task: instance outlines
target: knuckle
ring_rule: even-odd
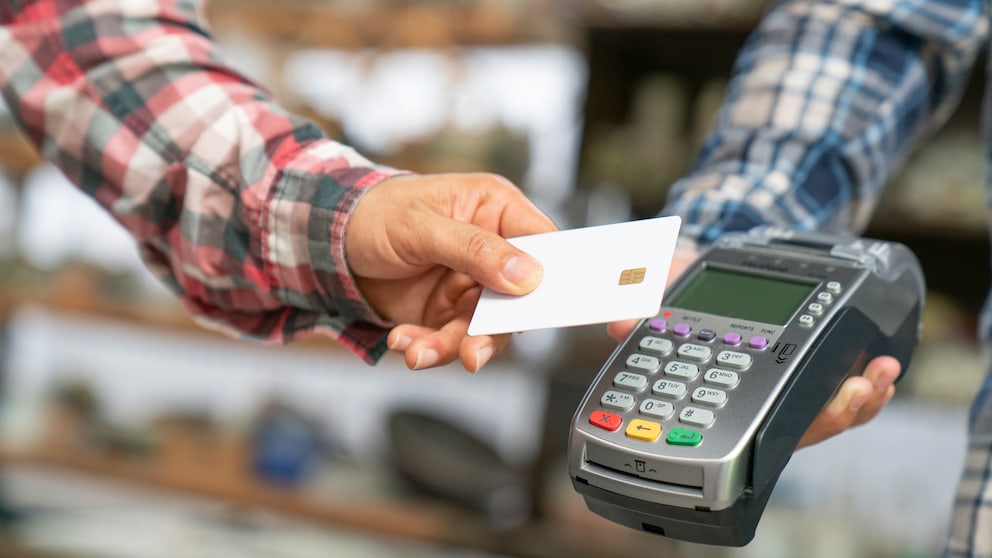
[[[493,173],[475,173],[473,176],[476,181],[489,184],[500,190],[508,192],[520,192],[520,190],[512,181],[501,175]]]
[[[486,260],[493,254],[494,250],[491,242],[490,233],[482,229],[478,229],[472,231],[466,235],[463,248],[468,261],[481,261]]]

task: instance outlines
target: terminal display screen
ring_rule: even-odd
[[[817,286],[816,282],[780,278],[704,266],[670,301],[665,302],[665,306],[768,324],[785,325],[796,310],[808,297]]]

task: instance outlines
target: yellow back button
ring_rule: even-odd
[[[625,432],[627,437],[649,442],[653,442],[660,437],[662,431],[662,427],[659,423],[638,419],[634,419],[628,425]]]

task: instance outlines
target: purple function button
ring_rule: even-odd
[[[651,330],[656,331],[663,332],[667,330],[667,320],[661,319],[655,319],[650,322],[649,326]]]
[[[691,332],[691,328],[689,325],[682,323],[676,325],[673,329],[674,334],[679,336],[684,337],[688,336]]]
[[[735,346],[740,344],[742,340],[742,337],[739,333],[731,332],[725,334],[723,338],[723,342],[728,345]]]
[[[750,338],[749,343],[749,347],[753,349],[763,349],[767,346],[768,342],[767,338],[763,336],[755,336]]]

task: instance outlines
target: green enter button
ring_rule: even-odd
[[[667,442],[672,445],[685,446],[698,446],[702,441],[702,434],[698,432],[681,428],[674,428],[667,434]]]

